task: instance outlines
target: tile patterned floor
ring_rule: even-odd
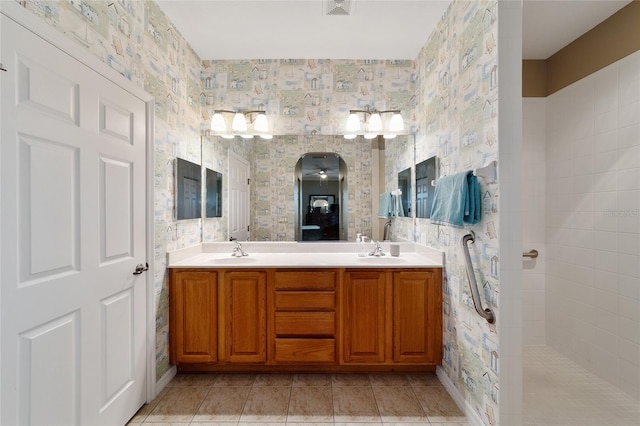
[[[178,374],[155,400],[141,408],[128,425],[151,424],[170,426],[197,425],[201,426],[210,425],[342,425],[373,424],[396,425],[469,426],[468,422],[435,375],[369,374]]]
[[[640,426],[640,402],[575,363],[552,349],[545,346],[525,347],[523,354],[523,416],[525,425],[534,425],[627,426]]]

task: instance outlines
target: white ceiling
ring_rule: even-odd
[[[631,0],[524,0],[523,13],[523,59],[546,59],[610,16],[629,3]]]
[[[306,59],[415,59],[450,3],[448,0],[342,0],[351,3],[351,16],[326,16],[327,1],[340,4],[340,0],[157,0],[159,6],[202,59]],[[523,59],[545,59],[626,5],[631,0],[524,0],[523,14]]]

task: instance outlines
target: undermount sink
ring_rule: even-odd
[[[214,264],[236,264],[253,263],[257,261],[257,259],[256,258],[246,257],[237,257],[233,257],[212,259],[210,262]]]
[[[384,256],[386,257],[369,256],[371,257],[358,258],[359,263],[360,262],[374,264],[399,264],[406,263],[405,259],[397,257],[390,257]]]

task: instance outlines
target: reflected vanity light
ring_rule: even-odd
[[[217,135],[227,139],[233,139],[236,135],[249,140],[255,136],[259,136],[264,139],[272,139],[273,135],[269,132],[269,124],[264,110],[237,111],[225,110],[215,110],[211,120],[211,130]],[[229,128],[225,115],[229,116],[234,115]]]
[[[381,133],[385,139],[393,139],[396,135],[404,130],[404,121],[400,110],[385,110],[381,111],[375,110],[371,110],[368,105],[365,109],[353,109],[348,112],[350,112],[346,122],[344,139],[353,139],[359,134],[364,135],[365,139],[373,139]],[[382,116],[384,114],[392,114],[385,126]],[[362,123],[359,114],[362,114],[363,118]]]

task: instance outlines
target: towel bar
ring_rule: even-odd
[[[494,160],[489,163],[485,166],[474,170],[474,175],[478,177],[482,177],[487,183],[493,183],[497,181],[497,168],[498,162]],[[432,180],[430,184],[435,187],[436,185],[436,180]]]
[[[489,323],[492,324],[495,322],[495,315],[491,309],[487,308],[483,308],[478,289],[467,243],[469,241],[474,244],[475,239],[475,235],[473,231],[466,235],[462,239],[463,250],[466,262],[467,275],[474,305],[476,312]]]
[[[539,253],[537,250],[533,249],[527,252],[523,252],[522,256],[525,258],[529,258],[534,259],[538,257]]]

